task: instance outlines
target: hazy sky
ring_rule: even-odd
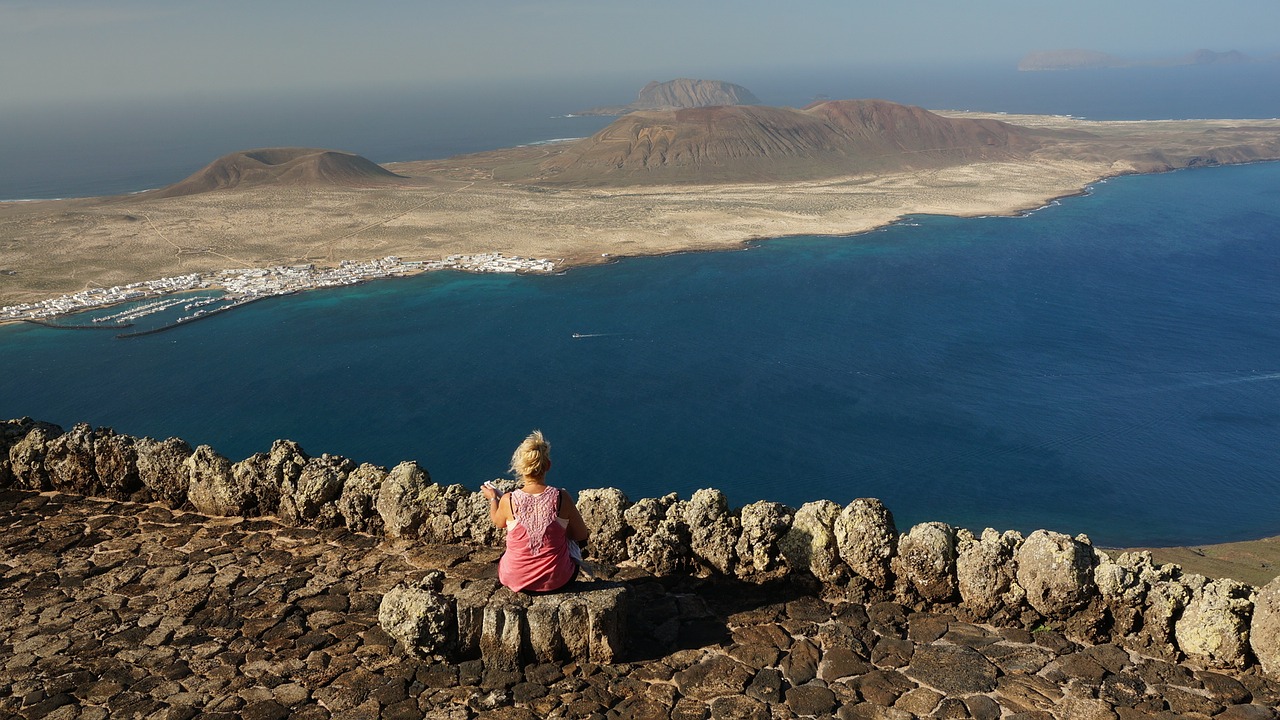
[[[617,2],[606,0],[368,0],[359,3],[321,0],[0,0],[0,103],[12,107],[69,99],[220,95],[237,92],[381,85],[430,85],[444,82],[622,75],[659,79],[681,76],[732,78],[733,69],[847,67],[879,63],[993,61],[1013,64],[1027,51],[1063,48],[1095,49],[1128,57],[1172,56],[1203,48],[1273,55],[1280,51],[1280,0],[1055,0],[901,0],[874,2],[847,0],[652,0]]]

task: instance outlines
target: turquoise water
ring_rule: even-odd
[[[618,485],[634,498],[719,486],[737,505],[765,497],[795,505],[818,498],[882,497],[903,526],[930,519],[966,526],[1086,532],[1106,544],[1207,542],[1274,535],[1280,526],[1280,163],[1120,178],[1021,218],[922,218],[854,237],[771,240],[742,251],[633,259],[556,276],[476,276],[442,273],[265,301],[171,332],[123,341],[103,332],[53,330],[29,326],[0,328],[0,415],[109,425],[124,433],[184,437],[238,459],[288,436],[309,449],[385,464],[416,458],[441,482],[473,485],[502,473],[511,450],[532,427],[544,429],[554,446],[553,480],[572,488]]]

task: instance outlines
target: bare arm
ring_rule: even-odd
[[[560,511],[560,516],[569,522],[566,528],[566,535],[572,540],[582,543],[588,539],[590,532],[582,518],[571,495],[564,491],[562,505]]]
[[[511,504],[509,493],[499,498],[496,490],[487,486],[482,486],[482,492],[489,501],[491,520],[495,527],[505,529],[507,523],[512,517],[510,508]]]

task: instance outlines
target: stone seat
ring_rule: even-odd
[[[378,615],[383,629],[413,652],[446,655],[456,659],[482,659],[488,669],[515,670],[529,663],[589,662],[607,664],[621,659],[626,642],[627,586],[621,583],[576,581],[563,590],[547,594],[514,593],[491,579],[447,579],[434,573],[418,584],[398,586],[386,594]]]

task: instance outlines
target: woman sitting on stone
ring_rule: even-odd
[[[511,469],[523,485],[499,498],[496,488],[487,483],[481,490],[490,501],[491,518],[496,527],[507,529],[506,550],[499,561],[498,575],[501,582],[513,591],[547,592],[563,587],[576,576],[579,567],[570,553],[570,541],[584,542],[589,532],[569,493],[545,484],[545,476],[550,467],[549,444],[539,431],[533,431],[513,453]]]

